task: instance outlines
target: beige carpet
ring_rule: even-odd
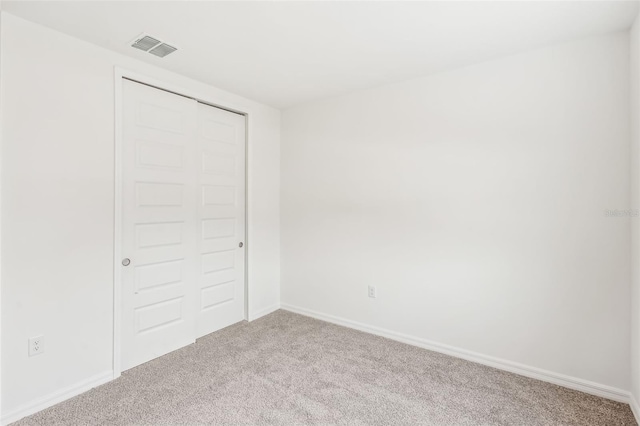
[[[18,422],[22,425],[91,425],[266,424],[299,425],[307,424],[382,425],[636,425],[629,406],[520,376],[283,311],[279,311],[251,323],[241,323],[199,339],[197,343],[123,373],[121,378]]]

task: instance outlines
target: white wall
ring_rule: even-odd
[[[631,151],[630,160],[631,176],[631,208],[640,210],[640,18],[636,20],[630,32],[630,83]],[[640,218],[631,218],[632,235],[631,258],[631,371],[631,405],[638,420],[640,421],[640,259]]]
[[[629,40],[626,32],[541,49],[445,73],[284,110],[281,151],[282,307],[340,321],[347,321],[445,345],[520,365],[543,370],[565,384],[567,376],[623,400],[629,388],[630,336],[629,276],[630,218],[607,218],[604,209],[629,209]],[[378,299],[367,298],[367,285],[377,285]]]
[[[57,394],[110,376],[112,370],[114,171],[114,66],[120,66],[215,99],[220,104],[230,103],[251,110],[253,123],[249,149],[249,245],[250,313],[253,317],[279,304],[279,165],[280,115],[279,111],[92,45],[2,12],[2,108],[4,112],[2,171],[2,353],[2,403],[4,419],[29,412],[41,397],[50,403]],[[27,338],[40,334],[45,336],[45,354],[27,358]]]

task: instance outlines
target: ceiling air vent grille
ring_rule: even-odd
[[[131,44],[131,46],[137,49],[150,53],[154,55],[162,58],[173,52],[178,49],[165,43],[155,38],[145,34],[140,34]]]
[[[137,39],[133,42],[132,47],[142,50],[147,51],[149,50],[160,43],[162,43],[160,41],[152,37],[148,36],[141,36],[143,37]]]
[[[161,58],[177,50],[176,48],[165,43],[161,43],[163,44],[158,45],[148,52]]]

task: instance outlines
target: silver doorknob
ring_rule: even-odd
[[[240,242],[238,246],[241,248],[243,247],[243,242]]]
[[[130,259],[128,258],[124,258],[122,261],[122,265],[124,266],[128,266],[130,263]]]

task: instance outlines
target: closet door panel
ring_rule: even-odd
[[[201,336],[238,322],[245,318],[245,154],[245,117],[237,114],[203,104],[198,104],[198,125],[199,177],[199,233],[200,273],[199,277],[197,335]]]
[[[196,142],[197,120],[197,102],[183,97],[123,79],[123,125],[122,226],[122,298],[123,313],[122,332],[122,368],[125,370],[194,342],[196,326],[196,290],[198,278],[197,237],[197,157]]]

